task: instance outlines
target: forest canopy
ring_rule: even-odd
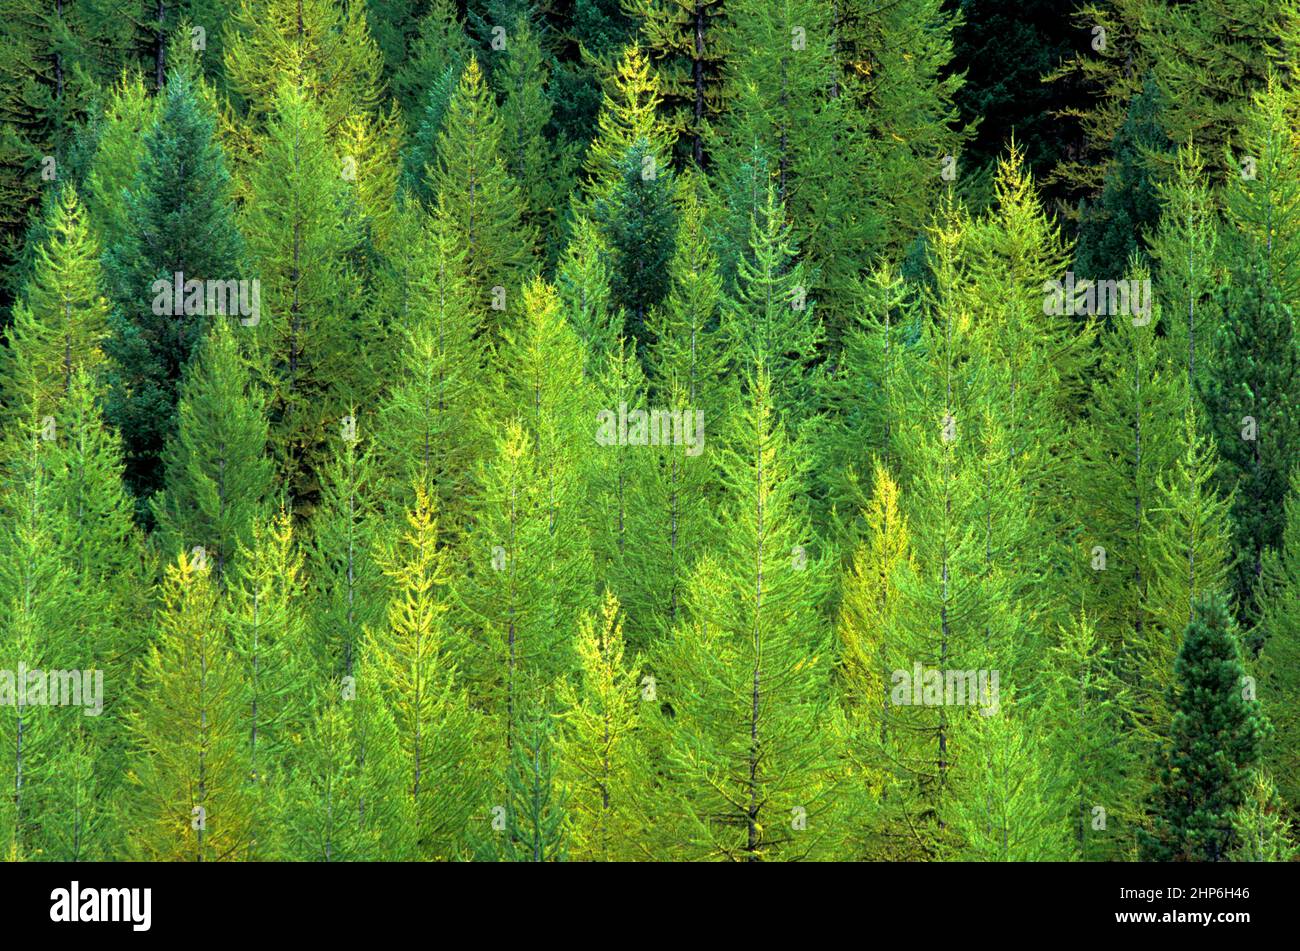
[[[1005,0],[149,0],[0,0],[0,856],[12,861],[790,861],[1287,861],[1294,858],[1300,767],[1300,0],[1020,2]]]

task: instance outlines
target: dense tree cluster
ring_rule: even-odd
[[[1300,245],[1300,2],[1094,0],[1061,14],[1003,0],[587,0],[539,6],[516,0],[189,0],[170,3],[3,0],[0,21],[0,186],[4,344],[0,354],[0,850],[7,860],[1290,860],[1300,800]]]

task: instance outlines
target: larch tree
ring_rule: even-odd
[[[280,85],[289,84],[321,110],[327,132],[332,135],[349,115],[374,109],[379,101],[382,58],[368,30],[365,4],[343,4],[333,0],[241,0],[227,21],[223,69],[228,83],[250,119],[259,124],[268,122],[279,109]]]
[[[291,517],[282,508],[277,515],[254,522],[247,540],[241,542],[235,569],[228,581],[227,622],[245,688],[243,717],[251,793],[258,805],[258,819],[249,855],[263,858],[273,833],[262,820],[275,796],[273,785],[282,782],[289,763],[294,761],[312,712],[310,666],[303,663],[305,635],[303,557],[295,541]]]
[[[441,212],[425,225],[407,252],[417,263],[409,293],[409,301],[398,331],[400,340],[391,390],[380,410],[376,440],[382,456],[387,484],[385,495],[402,509],[410,506],[413,483],[438,502],[442,539],[454,542],[466,528],[464,508],[471,489],[473,465],[486,450],[486,438],[478,413],[486,389],[487,352],[482,333],[482,315],[467,298],[467,264],[464,248],[458,244],[454,227]]]
[[[133,182],[145,152],[144,134],[152,122],[160,100],[148,95],[142,77],[126,73],[112,88],[98,127],[94,153],[88,168],[82,196],[102,248],[112,248],[121,241],[127,229],[126,211],[123,193]]]
[[[945,182],[945,171],[960,177],[961,148],[971,131],[960,126],[955,101],[965,85],[963,73],[954,68],[954,38],[959,29],[954,11],[939,0],[905,0],[887,5],[846,1],[832,5],[838,19],[833,45],[842,78],[842,94],[857,103],[868,159],[863,168],[869,178],[861,193],[869,197],[870,207],[859,213],[868,218],[861,233],[871,242],[870,248],[896,255],[916,238],[928,222],[929,210]]]
[[[1043,674],[1045,692],[1038,719],[1049,760],[1054,766],[1056,789],[1070,832],[1070,857],[1083,861],[1110,861],[1124,857],[1131,847],[1141,810],[1137,801],[1139,772],[1135,743],[1127,725],[1132,715],[1132,695],[1119,674],[1116,655],[1085,610],[1060,627],[1056,643],[1050,648]]]
[[[72,575],[55,547],[60,518],[47,468],[52,448],[38,419],[34,418],[6,429],[5,493],[0,498],[0,618],[5,633],[0,648],[4,653],[0,689],[4,702],[0,706],[0,780],[5,791],[0,811],[1,847],[9,860],[30,860],[45,852],[48,839],[67,829],[50,813],[59,785],[66,792],[78,777],[60,770],[77,725],[70,717],[82,718],[82,710],[45,706],[59,701],[47,694],[51,686],[44,677],[28,678],[26,670],[85,669],[94,659],[84,655],[85,645],[75,638],[77,604],[72,595]]]
[[[326,114],[300,91],[287,84],[280,87],[261,153],[250,175],[250,199],[244,219],[251,263],[261,282],[261,310],[255,326],[245,317],[256,339],[257,368],[269,394],[268,413],[281,476],[290,487],[295,507],[311,508],[320,490],[318,468],[329,428],[337,426],[351,404],[368,401],[373,383],[365,362],[366,343],[372,339],[359,308],[360,281],[349,258],[358,240],[356,220],[340,214],[348,187],[327,137]]]
[[[451,567],[448,552],[439,548],[437,520],[431,499],[417,486],[414,505],[409,512],[386,571],[395,589],[387,611],[387,623],[372,633],[374,670],[397,728],[401,748],[405,795],[411,800],[420,853],[432,859],[454,858],[468,827],[470,816],[483,805],[476,794],[475,777],[482,783],[482,772],[475,757],[484,732],[480,714],[470,709],[468,697],[459,679],[456,658],[461,643],[448,626]]]
[[[76,373],[86,371],[93,377],[102,376],[104,359],[102,347],[108,332],[108,302],[103,295],[104,283],[99,260],[99,248],[75,189],[66,185],[60,189],[46,226],[50,238],[38,248],[35,267],[22,296],[15,304],[4,357],[5,400],[11,413],[23,414],[25,397],[32,399],[37,413],[56,415],[69,393]]]
[[[641,45],[658,79],[663,98],[660,108],[667,124],[678,137],[680,151],[699,167],[704,167],[710,125],[717,122],[725,109],[723,75],[728,56],[725,29],[728,5],[722,0],[623,0],[624,10],[640,20]]]
[[[236,336],[245,330],[218,316],[187,373],[179,401],[177,431],[162,454],[165,470],[163,490],[153,498],[153,507],[159,538],[169,560],[178,549],[189,552],[200,546],[213,563],[213,581],[221,581],[227,565],[250,540],[254,523],[265,515],[273,485],[273,464],[267,450],[269,439],[264,397],[252,378],[246,358],[241,354]]]
[[[1048,753],[1036,738],[1041,735],[1032,710],[1004,695],[996,699],[997,709],[990,714],[985,707],[976,712],[959,709],[953,712],[957,752],[953,773],[953,792],[946,812],[953,832],[960,841],[959,854],[963,859],[987,862],[1061,861],[1070,854],[1068,816],[1061,806],[1060,783]]]
[[[485,325],[496,329],[502,322],[501,312],[518,313],[522,299],[526,276],[532,264],[531,251],[538,243],[523,220],[525,205],[520,186],[508,170],[503,121],[489,85],[485,82],[477,59],[471,58],[449,103],[438,142],[438,165],[426,170],[457,245],[465,251],[470,300]]]
[[[378,469],[373,453],[368,418],[353,415],[354,429],[337,433],[329,445],[332,452],[322,471],[321,500],[310,522],[310,535],[305,544],[310,603],[308,629],[312,656],[320,678],[334,683],[341,677],[355,677],[366,630],[374,628],[382,620],[386,586],[376,558],[382,515],[372,487],[378,482]]]
[[[1276,731],[1265,746],[1264,757],[1275,778],[1278,790],[1288,804],[1300,802],[1300,670],[1300,591],[1300,470],[1293,470],[1291,491],[1287,498],[1285,510],[1285,529],[1281,545],[1265,554],[1261,587],[1261,628],[1263,644],[1260,657],[1261,675],[1260,698]]]
[[[1077,574],[1093,623],[1130,679],[1136,661],[1126,653],[1149,637],[1148,590],[1152,580],[1152,548],[1150,511],[1162,502],[1159,482],[1177,462],[1187,390],[1183,366],[1169,363],[1158,333],[1165,314],[1156,310],[1148,323],[1123,316],[1115,318],[1100,335],[1099,361],[1088,401],[1089,419],[1078,435],[1079,449],[1077,479],[1071,480],[1071,496],[1088,529],[1080,535],[1074,552]]]
[[[582,617],[575,644],[581,670],[578,685],[564,683],[558,696],[560,722],[556,740],[560,782],[564,791],[569,856],[578,861],[612,861],[641,857],[636,844],[644,828],[641,815],[644,786],[639,763],[638,708],[644,703],[637,657],[626,658],[619,601],[606,590],[599,613]]]
[[[144,861],[232,861],[244,859],[252,841],[254,818],[249,787],[245,722],[246,686],[237,660],[230,649],[217,591],[208,571],[182,551],[166,569],[157,621],[158,637],[145,658],[141,686],[143,699],[131,721],[135,755],[129,777],[137,789],[131,851]]]
[[[756,152],[770,168],[778,202],[788,209],[796,230],[794,238],[811,262],[809,295],[822,301],[831,330],[838,328],[840,312],[849,306],[851,281],[871,262],[873,219],[863,187],[869,179],[862,120],[850,98],[833,94],[840,73],[834,55],[835,18],[829,0],[790,0],[776,5],[757,0],[732,0],[729,6],[725,44],[731,52],[724,71],[724,93],[729,103],[724,119],[717,123],[711,148],[717,158],[719,178],[724,185],[744,182]]]
[[[481,488],[473,513],[475,530],[468,542],[469,565],[457,583],[457,611],[469,639],[465,667],[469,687],[491,718],[490,760],[504,776],[519,736],[525,711],[548,708],[555,681],[575,668],[571,637],[581,608],[564,596],[576,580],[590,576],[582,562],[591,560],[575,529],[563,534],[553,533],[546,481],[532,436],[516,418],[496,437],[494,452],[480,465],[478,479]]]
[[[818,347],[824,338],[823,326],[813,299],[807,267],[799,258],[784,204],[778,197],[776,187],[769,182],[764,203],[751,217],[747,252],[739,261],[737,287],[724,302],[721,326],[732,372],[762,361],[771,378],[773,402],[782,424],[795,436],[814,412],[820,387],[817,380],[819,372]]]
[[[801,510],[804,464],[789,442],[773,408],[770,379],[761,363],[753,371],[748,404],[738,420],[734,446],[721,463],[729,495],[716,529],[717,549],[698,564],[687,594],[685,617],[651,660],[661,700],[672,709],[663,725],[666,771],[677,779],[658,806],[671,841],[670,854],[686,858],[738,861],[783,860],[812,857],[833,846],[841,829],[837,817],[835,732],[828,730],[832,649],[828,628],[817,612],[826,587],[824,556],[815,550],[807,514]]]
[[[1185,146],[1178,151],[1174,167],[1166,178],[1156,183],[1157,196],[1161,206],[1159,223],[1149,242],[1150,253],[1155,265],[1153,277],[1156,296],[1162,303],[1168,337],[1179,343],[1176,358],[1184,369],[1189,398],[1199,393],[1207,355],[1213,352],[1214,329],[1219,319],[1214,309],[1218,269],[1219,215],[1207,178],[1203,158],[1195,146]]]

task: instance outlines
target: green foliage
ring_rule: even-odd
[[[263,516],[272,490],[273,465],[267,454],[268,431],[262,395],[253,382],[245,358],[239,353],[235,330],[230,321],[218,317],[187,373],[178,408],[178,431],[162,455],[166,470],[164,489],[153,502],[160,543],[168,559],[174,551],[204,548],[204,557],[213,559],[214,578],[219,578],[240,547],[249,543],[254,523]]]
[[[46,225],[48,243],[38,248],[35,268],[14,311],[4,363],[5,403],[20,415],[27,406],[41,415],[58,413],[78,371],[99,377],[104,359],[102,345],[108,334],[108,303],[102,295],[103,281],[98,259],[100,252],[75,191],[69,185],[61,188]]]
[[[484,323],[495,327],[502,297],[506,311],[517,309],[536,239],[524,223],[520,187],[507,169],[503,122],[489,86],[484,82],[478,61],[471,58],[449,103],[438,141],[438,166],[426,170],[439,197],[440,214],[444,215],[456,243],[465,250],[471,306],[481,313]]]
[[[834,849],[838,833],[834,734],[826,701],[831,659],[828,631],[815,610],[824,594],[826,561],[809,549],[812,529],[801,507],[803,467],[772,410],[770,377],[760,362],[751,383],[749,404],[738,420],[734,446],[720,464],[731,496],[716,525],[720,548],[697,564],[686,598],[685,616],[656,654],[653,665],[668,712],[662,722],[667,772],[677,780],[665,791],[668,853],[681,858],[745,861],[809,858]]]
[[[1175,667],[1176,680],[1171,699],[1173,714],[1170,740],[1163,753],[1160,780],[1151,800],[1151,830],[1138,834],[1144,860],[1226,861],[1239,843],[1234,814],[1245,805],[1261,745],[1271,728],[1248,689],[1237,627],[1221,599],[1213,597],[1196,602]]]
[[[319,492],[319,472],[327,430],[336,427],[352,405],[365,401],[373,392],[364,349],[370,336],[358,311],[359,280],[349,259],[359,240],[354,219],[341,214],[347,188],[327,136],[327,116],[297,89],[286,84],[278,91],[262,153],[250,176],[251,199],[243,222],[254,273],[260,276],[262,314],[253,330],[258,371],[268,391],[268,414],[281,477],[290,489],[296,508],[313,505]]]
[[[244,859],[252,842],[254,816],[248,780],[247,737],[244,731],[247,693],[237,662],[229,648],[216,588],[207,571],[182,553],[166,569],[158,618],[158,638],[146,654],[141,687],[144,701],[136,707],[131,723],[136,757],[129,778],[137,786],[136,812],[130,842],[131,853],[146,861],[230,861]]]
[[[418,487],[414,507],[409,513],[392,564],[385,569],[395,587],[385,626],[373,634],[372,654],[376,674],[399,736],[404,787],[418,831],[416,839],[422,857],[445,860],[455,855],[471,814],[477,809],[475,756],[482,728],[479,715],[470,709],[452,653],[459,645],[447,629],[448,598],[450,577],[447,552],[438,548],[437,524],[429,497]]]
[[[583,616],[575,643],[580,665],[580,686],[565,685],[560,692],[561,724],[556,740],[567,825],[568,856],[578,861],[614,861],[638,857],[637,840],[642,827],[643,781],[640,763],[639,711],[644,698],[638,683],[638,656],[626,660],[619,601],[607,591],[598,614]]]
[[[672,199],[673,181],[670,170],[657,167],[659,160],[645,139],[638,139],[629,148],[617,166],[618,179],[609,192],[595,200],[592,213],[610,248],[610,304],[625,313],[624,332],[637,341],[639,351],[648,343],[647,318],[667,294],[670,280],[668,265],[673,255],[677,221]]]
[[[573,0],[551,5],[518,0],[0,0],[0,858],[26,860],[465,861],[1292,859],[1300,786],[1299,348],[1294,317],[1300,290],[1300,2],[1081,0],[1065,10],[1039,0]],[[87,695],[18,694],[20,671],[40,667]]]
[[[1276,730],[1265,747],[1265,760],[1273,772],[1279,791],[1289,804],[1300,800],[1300,774],[1296,770],[1300,749],[1300,647],[1300,499],[1295,488],[1300,483],[1300,473],[1292,472],[1292,488],[1285,505],[1286,526],[1281,546],[1264,556],[1261,602],[1263,607],[1260,628],[1264,634],[1261,655],[1261,699]]]
[[[1082,207],[1076,266],[1079,274],[1088,279],[1104,279],[1116,273],[1135,251],[1144,250],[1160,215],[1149,155],[1170,151],[1170,143],[1158,120],[1161,103],[1155,82],[1149,78],[1141,93],[1133,99],[1124,123],[1120,128],[1112,145],[1113,162],[1106,175],[1101,196],[1096,205]]]
[[[231,181],[216,133],[216,121],[202,98],[194,80],[183,72],[172,74],[155,117],[145,134],[138,170],[123,199],[122,217],[128,225],[120,243],[105,248],[105,271],[114,308],[105,349],[112,362],[106,411],[109,421],[121,430],[125,446],[128,483],[137,496],[146,499],[161,487],[163,478],[162,450],[176,427],[175,409],[183,371],[208,322],[193,318],[186,290],[181,314],[176,312],[176,274],[182,282],[228,281],[239,278],[242,243],[235,225]]]

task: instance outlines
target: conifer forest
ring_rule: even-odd
[[[0,0],[0,854],[6,861],[1135,861],[1289,862],[1300,847],[1300,0]]]

